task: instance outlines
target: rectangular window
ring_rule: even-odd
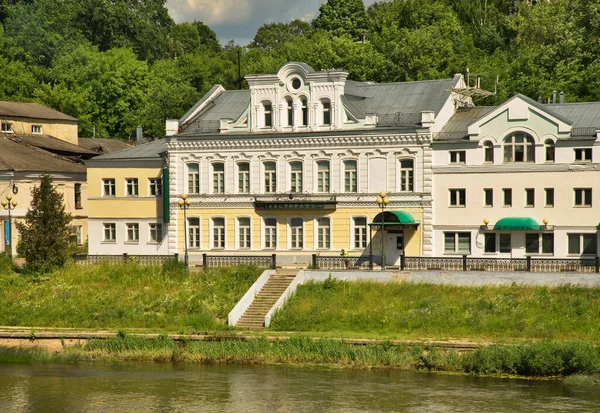
[[[318,161],[317,164],[317,192],[330,192],[330,163],[327,161]]]
[[[276,166],[275,162],[268,162],[264,164],[265,172],[264,171],[265,177],[265,193],[276,193]]]
[[[457,164],[464,164],[466,161],[466,151],[462,150],[463,151],[450,151],[450,163]]]
[[[466,189],[451,189],[449,190],[450,194],[450,206],[455,207],[465,207],[466,205]]]
[[[496,251],[496,234],[494,233],[485,233],[484,236],[484,251],[487,253],[495,253]]]
[[[127,242],[139,242],[139,224],[135,223],[128,223],[127,226]]]
[[[331,230],[330,229],[330,218],[319,218],[317,221],[317,249],[329,249],[330,247]]]
[[[414,189],[414,164],[413,160],[401,160],[400,163],[400,191],[407,192],[412,192]]]
[[[275,218],[269,218],[264,221],[265,228],[265,232],[264,245],[266,249],[275,249],[277,246],[277,222]]]
[[[326,101],[322,103],[323,111],[323,125],[331,125],[331,103],[327,101]]]
[[[548,207],[554,207],[554,188],[545,188],[545,206]]]
[[[444,234],[444,253],[461,254],[470,254],[470,249],[471,233],[467,232],[448,232]]]
[[[303,249],[303,218],[292,218],[290,224],[290,231],[291,235],[290,237],[291,243],[290,248],[295,249]]]
[[[574,205],[578,207],[592,207],[592,188],[574,188]]]
[[[79,246],[83,244],[82,237],[82,226],[80,225],[73,225],[75,226],[71,226],[71,230],[69,239],[72,244]]]
[[[272,127],[272,105],[270,104],[264,104],[264,119],[265,127]]]
[[[526,253],[531,254],[538,254],[539,252],[539,234],[525,234]]]
[[[224,218],[213,218],[213,240],[212,247],[216,249],[221,249],[225,248],[225,222]]]
[[[303,166],[301,162],[291,162],[290,165],[290,192],[296,192],[300,193],[303,189]]]
[[[238,163],[238,193],[250,193],[250,167],[249,163]]]
[[[353,160],[344,161],[344,192],[357,192],[357,162]]]
[[[512,189],[508,188],[504,188],[503,191],[503,205],[506,207],[511,207],[512,205]]]
[[[149,178],[149,192],[150,196],[154,196],[159,197],[157,196],[162,196],[162,179],[160,178]]]
[[[199,164],[195,163],[195,164],[187,164],[188,182],[188,194],[197,194],[200,192],[199,171]]]
[[[502,234],[499,234],[499,252],[502,253],[510,253],[512,248],[511,243],[511,234],[504,233],[500,233]]]
[[[150,223],[149,226],[149,232],[150,236],[149,241],[152,242],[161,242],[163,237],[162,228],[162,224],[158,223]]]
[[[31,126],[32,130],[32,134],[42,134],[42,125],[33,125]]]
[[[249,249],[251,245],[251,235],[250,218],[238,218],[238,248],[243,249]]]
[[[591,162],[592,160],[592,149],[590,148],[576,148],[574,149],[574,153],[575,161],[578,162]]]
[[[525,206],[528,207],[534,207],[535,205],[535,190],[532,188],[526,188],[525,191]]]
[[[200,218],[188,218],[188,247],[194,249],[200,248]]]
[[[354,239],[353,248],[357,249],[361,249],[366,248],[367,244],[367,219],[362,217],[358,218],[354,218]]]
[[[82,209],[82,184],[80,183],[75,183],[74,188],[74,200],[75,208],[78,209]]]
[[[104,233],[103,240],[105,242],[116,242],[116,224],[114,223],[104,223],[103,226],[103,235]]]
[[[138,187],[138,179],[136,178],[126,178],[126,196],[138,196],[139,192]]]
[[[542,253],[545,254],[554,254],[554,234],[552,233],[545,233],[543,234],[542,235]]]
[[[13,133],[12,124],[13,123],[6,122],[2,122],[1,125],[1,132],[4,133]]]
[[[216,163],[212,165],[213,171],[213,194],[221,194],[225,192],[225,180],[224,167],[224,163]]]
[[[568,254],[597,255],[597,234],[568,234]]]
[[[115,179],[113,178],[105,178],[107,179],[102,179],[103,187],[103,196],[110,196],[114,197],[115,195]]]
[[[485,188],[484,191],[484,206],[487,207],[493,207],[493,189],[491,188]]]

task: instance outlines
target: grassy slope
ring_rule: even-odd
[[[555,288],[541,287],[503,286],[465,287],[418,284],[381,284],[365,282],[355,283],[329,280],[323,283],[310,283],[299,288],[297,293],[275,317],[271,326],[273,330],[290,331],[343,333],[339,335],[373,335],[393,338],[462,338],[488,340],[499,342],[521,339],[542,339],[600,341],[600,290],[570,286],[563,286]]]
[[[259,269],[241,266],[234,269],[212,269],[204,272],[186,273],[180,265],[172,265],[166,268],[140,266],[133,263],[119,266],[98,265],[94,266],[70,266],[42,277],[29,275],[16,274],[6,268],[0,268],[0,325],[47,327],[108,328],[145,328],[179,332],[188,328],[201,329],[211,329],[223,327],[217,319],[225,319],[228,313],[261,273]]]

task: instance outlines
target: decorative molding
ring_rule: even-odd
[[[595,172],[600,171],[600,164],[572,164],[568,163],[560,164],[533,164],[525,164],[509,164],[488,165],[434,166],[432,169],[433,174],[501,174],[524,173],[562,173],[569,172],[573,173],[584,172]]]

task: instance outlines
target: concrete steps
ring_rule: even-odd
[[[264,328],[264,320],[266,315],[294,279],[300,270],[292,269],[278,269],[276,273],[272,275],[267,282],[259,292],[252,303],[236,324],[237,327],[252,329],[260,329]]]

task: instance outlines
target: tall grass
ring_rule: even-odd
[[[44,276],[23,275],[8,271],[0,273],[0,325],[48,327],[105,328],[125,329],[130,328],[149,328],[179,331],[187,328],[200,329],[222,328],[222,321],[260,274],[261,270],[254,267],[242,266],[232,268],[210,269],[203,272],[187,272],[178,264],[169,264],[162,267],[150,267],[129,263],[120,265],[68,266]]]
[[[600,290],[567,285],[554,288],[526,286],[493,286],[471,287],[404,283],[400,284],[364,282],[350,282],[330,280],[324,283],[310,283],[300,286],[295,294],[282,310],[275,315],[271,325],[272,329],[280,331],[366,333],[392,337],[417,338],[455,338],[459,337],[500,341],[514,339],[547,339],[596,341],[600,336]]]

